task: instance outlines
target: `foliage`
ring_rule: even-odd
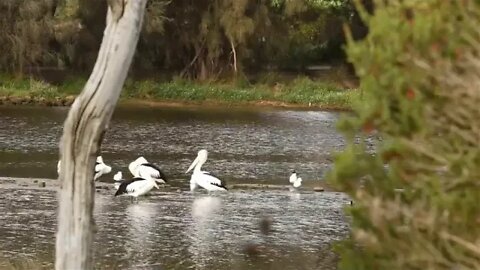
[[[304,4],[312,7],[320,9],[337,8],[343,8],[349,4],[349,0],[305,0]],[[296,1],[276,0],[271,0],[271,5],[275,7],[279,7],[283,5],[295,4]],[[297,3],[298,5],[298,0]]]
[[[316,82],[306,78],[300,78],[289,83],[270,86],[264,84],[246,85],[238,85],[226,83],[194,83],[188,80],[178,79],[169,82],[161,83],[148,80],[138,82],[132,81],[128,81],[124,97],[137,98],[156,100],[191,101],[238,102],[258,102],[262,101],[271,102],[284,102],[292,104],[309,104],[326,108],[347,109],[357,97],[357,93],[353,91],[342,90],[332,85]]]
[[[49,42],[53,35],[52,23],[53,15],[51,12],[53,4],[53,0],[41,0],[37,1],[23,0],[5,0],[0,2],[0,12],[3,16],[0,16],[0,49],[2,53],[0,56],[0,65],[4,70],[15,71],[21,74],[24,70],[30,66],[42,63],[47,63],[54,59],[48,49]]]
[[[147,6],[144,25],[134,62],[133,72],[143,73],[154,73],[167,70],[175,75],[198,80],[212,80],[232,77],[242,81],[245,70],[255,71],[268,68],[292,68],[301,69],[307,65],[342,58],[341,47],[344,41],[342,29],[343,23],[351,23],[352,8],[349,0],[295,0],[291,1],[267,0],[256,1],[248,0],[201,0],[197,1],[179,0],[149,0]],[[0,70],[10,72],[14,71],[19,74],[30,73],[32,68],[56,68],[89,72],[95,62],[105,25],[106,1],[88,0],[5,0],[0,2],[0,11],[4,14],[0,19],[0,47],[4,53],[0,58]]]
[[[124,91],[122,93],[122,99],[134,99],[191,102],[199,102],[208,101],[216,103],[242,103],[253,102],[282,103],[319,106],[324,108],[337,109],[347,109],[359,98],[356,90],[343,90],[331,84],[316,82],[306,78],[299,78],[289,82],[270,84],[264,83],[250,84],[239,81],[235,83],[216,82],[200,83],[178,78],[168,81],[140,80],[127,80]],[[85,83],[84,79],[68,79],[60,85],[54,85],[31,78],[24,78],[20,79],[5,75],[0,75],[0,97],[27,97],[38,100],[52,101],[70,96],[77,95]]]
[[[362,13],[371,31],[366,39],[359,42],[349,41],[347,51],[359,77],[366,102],[356,109],[356,116],[344,120],[340,126],[349,141],[345,151],[337,156],[334,169],[329,176],[331,184],[351,195],[355,203],[349,211],[352,217],[352,237],[339,247],[341,254],[341,269],[480,269],[480,149],[477,145],[480,141],[480,41],[480,2],[471,0],[458,1],[430,0],[393,1],[379,1],[375,2],[375,14]]]

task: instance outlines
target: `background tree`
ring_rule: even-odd
[[[139,52],[135,57],[133,74],[146,74],[154,77],[161,70],[162,74],[179,75],[185,78],[207,80],[237,77],[265,69],[283,69],[302,70],[306,65],[344,61],[344,56],[341,48],[344,42],[342,27],[344,23],[355,23],[353,9],[349,0],[324,1],[316,0],[275,1],[269,0],[254,1],[250,0],[211,0],[189,1],[153,0],[148,3],[144,27],[139,44]],[[21,0],[17,1],[7,0],[0,3],[0,8],[5,15],[0,20],[0,40],[5,53],[0,58],[0,71],[8,72],[26,73],[24,67],[37,67],[60,68],[74,74],[89,72],[94,64],[105,26],[106,1],[88,0]]]
[[[26,0],[6,0],[0,2],[0,12],[2,15],[0,18],[0,48],[3,52],[0,57],[0,65],[4,70],[15,73],[18,75],[24,74],[25,68],[35,65],[42,65],[46,63],[54,63],[54,56],[49,50],[50,41],[53,36],[53,12],[55,2],[52,0],[30,1]]]

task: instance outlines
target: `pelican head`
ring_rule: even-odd
[[[96,161],[98,163],[104,164],[104,162],[102,156],[97,156]]]
[[[143,176],[139,176],[147,180],[152,182],[154,187],[157,189],[160,189],[158,185],[161,182],[155,181],[157,180],[153,178],[149,175],[148,175],[144,177]]]
[[[142,156],[138,158],[137,159],[136,161],[138,165],[146,163],[148,163],[148,161]]]
[[[208,157],[208,153],[207,150],[203,149],[199,151],[197,156],[195,160],[192,163],[186,172],[187,173],[193,169],[194,168],[198,166],[199,167],[205,163]]]

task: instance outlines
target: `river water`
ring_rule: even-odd
[[[328,247],[332,242],[343,238],[349,229],[342,211],[349,200],[344,194],[332,192],[315,193],[306,189],[294,192],[286,190],[245,190],[235,189],[225,194],[190,193],[187,189],[189,176],[184,173],[200,149],[209,149],[209,158],[204,168],[230,183],[252,183],[287,184],[291,168],[300,172],[306,186],[320,184],[331,163],[331,154],[343,147],[344,141],[334,128],[339,114],[329,112],[268,109],[205,107],[160,108],[148,107],[120,107],[116,111],[102,146],[102,154],[106,163],[113,166],[113,171],[122,170],[126,176],[128,163],[140,155],[163,167],[176,191],[157,191],[133,204],[128,198],[114,198],[111,194],[97,193],[95,215],[98,230],[95,240],[95,256],[98,269],[335,269],[335,261]],[[26,268],[51,268],[54,260],[54,232],[56,228],[56,195],[53,189],[5,188],[0,188],[0,226],[0,268],[30,262]],[[56,178],[56,167],[61,126],[67,114],[67,108],[23,107],[0,107],[0,177]],[[271,221],[271,230],[262,232],[260,222],[264,217]],[[112,173],[99,179],[104,182],[111,182]]]

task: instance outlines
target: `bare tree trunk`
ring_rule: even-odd
[[[58,229],[56,243],[56,270],[75,269],[94,269],[92,241],[94,228],[93,211],[95,189],[93,179],[94,161],[101,144],[101,137],[106,128],[118,99],[134,54],[141,28],[145,6],[147,0],[108,0],[109,6],[107,17],[107,23],[102,43],[94,69],[82,92],[77,98],[73,104],[66,120],[60,147],[61,163],[58,220]]]
[[[237,56],[235,46],[233,41],[234,40],[230,38],[230,43],[232,51],[233,57],[233,65],[235,77],[237,74]]]

